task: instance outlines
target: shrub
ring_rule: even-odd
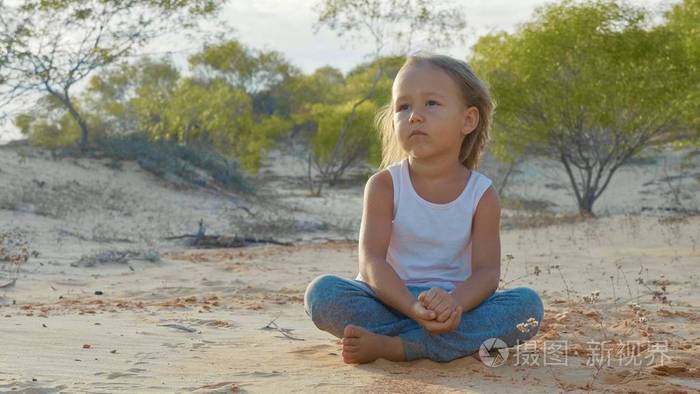
[[[212,182],[230,191],[249,193],[253,191],[240,172],[238,162],[208,149],[179,144],[174,142],[165,140],[151,141],[146,135],[139,133],[132,134],[100,137],[95,140],[96,151],[112,160],[111,167],[120,168],[119,162],[126,161],[135,161],[145,170],[163,178],[174,175],[193,185],[206,186]]]

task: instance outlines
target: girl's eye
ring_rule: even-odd
[[[427,105],[439,105],[439,103],[437,101],[433,100],[428,100],[427,103]]]
[[[408,109],[408,105],[406,104],[403,104],[399,105],[397,109],[399,110],[397,111],[403,111],[407,109]]]

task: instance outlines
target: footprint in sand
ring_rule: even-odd
[[[238,393],[243,392],[240,387],[240,383],[229,381],[225,381],[227,382],[222,382],[210,384],[205,385],[193,390],[198,393],[203,392],[212,394],[215,393],[229,393],[236,392]]]
[[[271,377],[275,377],[284,375],[283,373],[275,370],[271,371],[272,372],[258,371],[246,372],[232,373],[232,375],[237,376],[243,376],[264,377],[266,378]]]
[[[124,372],[112,372],[108,374],[105,372],[99,372],[94,374],[95,376],[106,375],[108,380],[111,380],[123,377],[144,377],[139,374],[142,372],[146,372],[146,369],[136,368],[131,368]]]
[[[112,380],[124,377],[132,377],[137,376],[139,375],[135,373],[117,372],[113,372],[106,376],[108,380]],[[103,373],[98,373],[95,375],[101,374],[105,374]]]
[[[160,345],[169,348],[183,348],[187,346],[187,344],[185,343],[171,343],[165,342]]]

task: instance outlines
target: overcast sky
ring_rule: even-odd
[[[352,42],[346,38],[338,38],[334,32],[324,29],[315,34],[312,27],[317,17],[313,7],[319,0],[260,0],[250,1],[230,0],[221,15],[234,30],[231,34],[249,47],[261,49],[276,50],[284,53],[287,59],[307,73],[323,65],[332,65],[346,72],[354,66],[364,61],[374,48],[370,39]],[[535,8],[550,2],[541,0],[504,0],[478,1],[460,0],[467,20],[466,42],[440,51],[453,56],[464,59],[477,37],[491,31],[505,30],[511,32],[520,24],[529,20]],[[174,50],[173,56],[178,64],[184,64],[187,55],[200,49],[202,43],[170,38],[170,41],[157,42],[145,51],[152,53],[162,53]],[[11,123],[0,124],[0,143],[20,136]],[[672,3],[672,0],[636,0],[634,4],[655,8]]]

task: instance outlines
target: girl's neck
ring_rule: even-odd
[[[467,170],[460,162],[450,158],[438,158],[434,157],[427,160],[417,159],[409,156],[408,160],[411,173],[415,179],[428,180],[441,180],[452,179],[456,177],[461,177],[467,174]]]

